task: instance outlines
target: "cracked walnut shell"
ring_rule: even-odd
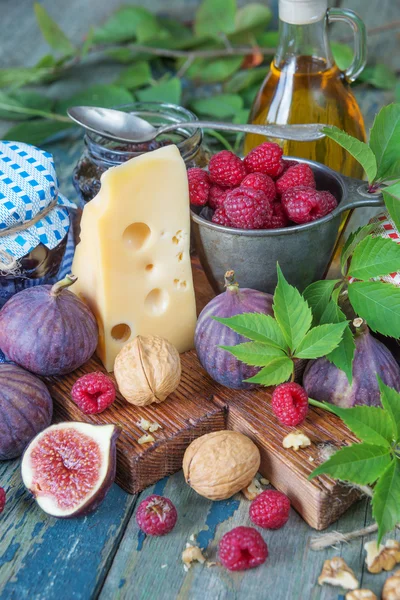
[[[382,600],[400,600],[400,570],[397,570],[385,581],[382,592]]]
[[[374,540],[365,544],[364,547],[367,553],[366,560],[367,568],[369,572],[374,574],[382,572],[382,570],[389,571],[393,569],[396,564],[400,562],[400,543],[396,540],[388,540],[378,548],[376,541]]]
[[[328,584],[334,586],[341,586],[343,589],[354,590],[358,588],[359,584],[352,569],[347,565],[343,558],[339,557],[335,557],[325,561],[323,567],[321,574],[318,579],[319,585]]]
[[[256,445],[246,436],[238,432],[226,430],[205,434],[192,442],[186,450],[183,459],[183,469],[186,482],[199,494],[211,500],[220,500],[229,498],[236,493],[250,485],[258,470],[260,463],[260,454]]]
[[[120,392],[127,401],[138,406],[144,406],[154,403],[161,403],[178,387],[181,376],[181,363],[179,354],[175,347],[166,340],[158,336],[143,336],[139,335],[123,347],[115,359],[114,372]]]

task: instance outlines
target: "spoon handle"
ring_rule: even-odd
[[[313,124],[283,125],[272,124],[268,125],[242,124],[236,124],[212,121],[195,121],[191,122],[176,123],[158,128],[158,135],[181,127],[198,128],[199,127],[225,131],[251,133],[281,139],[297,141],[313,141],[324,138],[325,136],[321,129],[327,125],[317,123]]]

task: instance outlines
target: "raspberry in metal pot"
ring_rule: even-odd
[[[327,202],[326,197],[320,192],[309,187],[299,186],[287,190],[282,196],[282,205],[289,219],[298,224],[302,224],[314,221],[323,217],[330,212]]]
[[[241,186],[248,187],[258,190],[262,192],[266,195],[267,199],[272,202],[276,196],[276,191],[275,184],[271,177],[267,175],[260,173],[251,173],[242,180]]]
[[[221,186],[232,187],[239,185],[246,175],[246,169],[241,159],[233,153],[227,150],[224,150],[212,156],[208,166],[210,178],[212,182]]]
[[[301,163],[289,168],[276,182],[276,189],[279,195],[281,195],[286,191],[294,187],[301,186],[316,188],[316,184],[313,172],[309,165],[305,163]]]
[[[272,208],[267,198],[263,192],[246,187],[240,187],[229,192],[224,204],[225,211],[227,216],[235,227],[245,229],[261,229],[266,221],[272,216]]]
[[[200,168],[195,167],[188,170],[189,195],[190,199],[190,203],[197,206],[204,206],[207,202],[209,196],[210,186],[210,181],[207,172]]]
[[[283,172],[284,166],[284,161],[282,161],[282,156],[283,152],[279,145],[271,142],[264,142],[252,150],[243,160],[246,170],[251,173],[256,172],[267,174],[271,177],[278,177]]]

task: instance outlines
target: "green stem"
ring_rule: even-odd
[[[54,284],[51,289],[50,294],[53,297],[57,297],[63,290],[64,289],[69,287],[74,284],[77,280],[78,278],[72,274],[68,274],[65,278]]]
[[[335,414],[335,412],[331,409],[327,403],[317,401],[317,400],[310,398],[308,400],[310,405],[312,405],[316,407],[327,411],[333,414]]]
[[[228,150],[232,152],[233,152],[233,148],[226,138],[216,131],[211,129],[205,129],[204,131],[209,135],[213,136],[214,137]]]
[[[9,110],[7,111],[18,113],[25,114],[33,116],[38,116],[57,121],[68,123],[72,123],[68,117],[54,113],[51,113],[37,109],[34,109],[26,107],[12,105],[8,105],[0,102],[0,109]]]

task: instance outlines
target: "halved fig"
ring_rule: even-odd
[[[37,435],[25,450],[21,467],[23,481],[28,490],[33,494],[39,506],[50,515],[61,518],[68,518],[86,515],[96,509],[103,500],[115,478],[116,464],[116,441],[121,431],[116,425],[95,425],[78,422],[63,422],[49,427]]]

